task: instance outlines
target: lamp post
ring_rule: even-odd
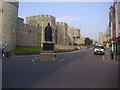
[[[111,41],[112,45],[111,56],[112,61],[114,58],[114,54],[113,53],[114,49],[113,45],[114,43],[115,42]]]

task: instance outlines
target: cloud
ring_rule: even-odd
[[[80,18],[78,17],[72,17],[68,16],[65,16],[57,18],[57,21],[60,22],[71,22],[80,20]]]

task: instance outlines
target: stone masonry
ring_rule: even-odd
[[[70,45],[74,45],[74,28],[72,27],[68,27],[68,35],[70,39],[69,42]]]
[[[44,37],[45,36],[44,33],[45,27],[47,26],[48,22],[49,22],[52,28],[53,34],[52,33],[53,37],[53,41],[55,44],[55,28],[56,30],[55,21],[55,17],[50,15],[40,15],[36,16],[26,17],[26,24],[36,26],[38,24],[40,26],[41,30],[41,36],[40,34],[41,38],[41,47],[43,47],[43,43],[45,42]]]
[[[67,24],[66,23],[56,22],[57,31],[58,33],[57,32],[58,36],[57,34],[58,43],[56,44],[65,45],[66,45],[66,41],[67,29]]]
[[[5,50],[10,51],[15,49],[16,47],[16,34],[17,24],[18,10],[18,2],[2,2],[2,9],[0,10],[1,14],[0,15],[2,14],[2,21],[0,21],[1,24],[2,22],[2,29],[1,31],[0,29],[0,34],[2,30],[2,40],[3,43],[7,43],[7,45],[5,49]]]
[[[28,25],[24,23],[24,19],[20,18],[18,18],[18,22],[17,37],[17,46],[40,46],[41,44],[41,34],[40,36],[41,32],[41,29],[39,25],[37,23],[36,26],[30,25]]]
[[[0,37],[1,35],[0,40],[2,38],[1,42],[3,43],[7,43],[7,46],[5,48],[6,51],[10,51],[15,49],[17,45],[18,46],[39,46],[43,47],[43,43],[45,42],[44,38],[45,36],[44,32],[45,28],[49,22],[52,28],[52,32],[53,42],[55,45],[59,45],[74,46],[75,40],[78,37],[80,37],[80,29],[73,28],[69,27],[67,23],[60,22],[56,22],[56,18],[54,16],[50,15],[42,15],[32,16],[26,17],[26,23],[24,23],[24,19],[19,17],[18,16],[18,11],[19,3],[17,2],[0,2],[0,4],[2,4],[0,8],[0,27],[3,27],[1,28],[0,29]],[[77,42],[79,42],[78,40]]]

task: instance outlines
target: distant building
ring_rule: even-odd
[[[75,43],[74,38],[74,28],[72,27],[68,27],[68,31],[69,41],[69,45],[74,45],[74,41]]]
[[[80,44],[85,44],[85,41],[86,37],[81,36],[80,39]]]
[[[78,45],[80,45],[81,41],[80,43],[80,29],[74,29],[74,36],[75,42],[74,43]]]
[[[101,33],[100,31],[99,36],[99,44],[103,45],[103,44],[105,40],[105,36],[102,31]]]

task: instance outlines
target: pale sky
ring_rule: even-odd
[[[19,11],[19,16],[23,18],[27,17],[25,16],[30,16],[44,14],[52,15],[56,17],[56,21],[59,22],[64,22],[68,23],[69,26],[81,29],[81,35],[83,36],[90,37],[92,39],[98,40],[99,31],[100,32],[105,32],[107,28],[109,20],[109,8],[112,4],[112,2],[20,2]]]

